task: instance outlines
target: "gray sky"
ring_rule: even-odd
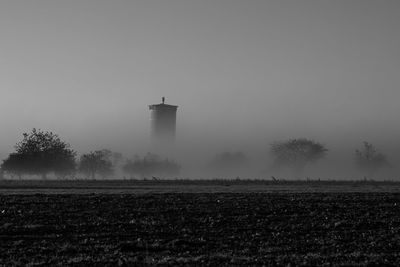
[[[1,123],[0,154],[6,155],[13,150],[13,145],[21,139],[21,134],[34,127],[56,132],[80,152],[106,147],[124,150],[127,146],[133,149],[145,146],[150,128],[148,104],[159,103],[163,95],[168,103],[178,105],[178,140],[218,143],[222,140],[240,146],[252,146],[267,150],[269,141],[302,136],[316,139],[329,145],[331,150],[348,148],[350,152],[363,140],[368,140],[395,155],[399,155],[400,73],[400,0],[291,0],[200,0],[119,1],[87,0],[38,0],[34,1],[0,0],[0,119]]]

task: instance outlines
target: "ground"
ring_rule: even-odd
[[[3,185],[4,190],[0,197],[0,265],[87,266],[93,265],[124,266],[138,265],[179,266],[190,266],[194,265],[211,266],[221,265],[284,266],[315,265],[400,266],[400,194],[386,189],[390,184],[359,185],[345,193],[334,190],[315,190],[293,192],[294,184],[290,188],[266,192],[256,192],[252,190],[232,190],[235,192],[221,192],[207,193],[211,184],[204,188],[197,184],[198,192],[171,192],[171,187],[163,193],[156,193],[149,182],[146,186],[148,192],[132,193],[121,193],[118,188],[99,193],[94,192],[97,184],[75,186],[68,189],[64,186],[50,194],[22,190],[32,190],[33,184],[28,184],[31,189],[13,184]],[[231,191],[235,184],[214,185]],[[52,189],[48,188],[36,187],[36,191]],[[396,188],[397,184],[392,184],[392,191]],[[378,186],[381,190],[370,191]]]

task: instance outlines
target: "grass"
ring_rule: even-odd
[[[163,180],[116,180],[112,179],[104,180],[0,180],[0,193],[24,194],[25,193],[60,193],[60,191],[68,193],[81,193],[82,190],[86,193],[174,193],[185,192],[189,193],[196,192],[230,192],[235,193],[258,192],[268,193],[269,192],[400,192],[400,182],[392,181],[356,180],[349,181],[337,180],[282,180],[244,179],[215,179],[195,180],[185,179]]]

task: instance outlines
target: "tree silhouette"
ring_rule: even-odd
[[[9,174],[13,177],[15,175],[20,179],[21,179],[23,174],[33,174],[30,170],[32,164],[27,155],[20,154],[16,153],[11,153],[5,161],[4,159],[1,169],[5,172]]]
[[[286,141],[276,142],[271,145],[271,154],[275,157],[274,162],[275,167],[285,166],[289,167],[293,170],[296,175],[301,175],[303,172],[306,165],[310,163],[314,162],[324,157],[328,150],[325,146],[317,142],[303,138],[293,139]]]
[[[366,172],[369,177],[371,177],[381,168],[389,166],[386,156],[381,153],[379,153],[375,147],[370,143],[366,142],[363,142],[363,146],[361,150],[356,149],[355,152],[355,162],[356,164],[361,170]]]
[[[101,175],[104,178],[109,175],[113,174],[113,166],[110,158],[112,154],[111,150],[102,149],[104,150],[99,150],[82,155],[79,164],[79,170],[90,178],[95,179],[97,174]]]
[[[31,133],[23,133],[23,140],[15,145],[16,153],[11,153],[7,159],[3,161],[2,170],[11,174],[15,174],[20,177],[24,174],[28,174],[41,175],[44,180],[49,172],[53,172],[60,177],[73,173],[76,165],[75,158],[76,153],[71,149],[69,144],[64,142],[55,134],[51,132],[45,132],[34,128]]]

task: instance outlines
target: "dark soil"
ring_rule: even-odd
[[[317,265],[400,266],[400,194],[376,193],[312,193],[260,194],[256,193],[218,194],[177,194],[108,195],[0,195],[0,265],[37,265],[110,266],[181,265],[232,266],[236,265],[281,266]]]

